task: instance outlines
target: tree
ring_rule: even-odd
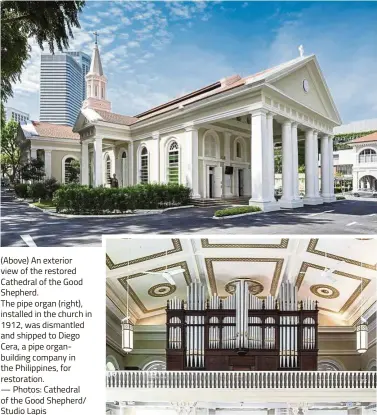
[[[5,175],[7,175],[12,183],[19,179],[20,171],[22,167],[22,162],[25,149],[26,151],[27,142],[20,142],[18,138],[18,123],[12,120],[8,122],[1,125],[1,135],[1,168]]]
[[[68,174],[68,182],[71,183],[79,183],[80,171],[80,162],[77,160],[73,159],[67,168]]]
[[[23,180],[35,182],[35,181],[39,182],[40,181],[44,178],[45,174],[44,167],[44,161],[38,158],[34,158],[36,159],[32,159],[26,164],[21,168],[21,176]]]
[[[28,43],[28,38],[35,38],[40,48],[44,50],[43,44],[47,43],[51,53],[53,53],[56,46],[60,52],[69,47],[69,37],[73,38],[73,27],[80,28],[78,15],[82,10],[86,1],[56,1],[3,1],[1,8],[1,93],[2,101],[6,101],[9,97],[13,95],[11,84],[19,80],[30,50]]]

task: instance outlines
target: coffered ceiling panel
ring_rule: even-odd
[[[164,239],[160,239],[158,243],[152,239],[135,240],[127,239],[109,239],[107,242],[107,251],[106,262],[109,269],[119,268],[161,257],[169,255],[182,251],[182,248],[179,239],[173,239],[168,238]]]
[[[209,293],[224,297],[230,294],[234,288],[232,281],[238,278],[247,278],[250,282],[250,292],[262,298],[270,294],[277,296],[282,280],[289,280],[297,285],[299,299],[311,298],[318,301],[321,315],[326,316],[325,321],[345,325],[353,322],[376,301],[377,277],[377,239],[335,238],[298,238],[258,237],[225,238],[212,236],[208,238],[192,237],[175,238],[155,236],[123,239],[106,238],[107,281],[108,299],[115,303],[119,314],[126,313],[125,305],[128,299],[134,318],[138,320],[164,315],[167,299],[175,297],[186,300],[186,286],[193,280],[199,280],[206,284]],[[183,267],[186,272],[172,276],[175,284],[170,284],[162,275],[146,275],[146,271],[161,271],[178,268]]]

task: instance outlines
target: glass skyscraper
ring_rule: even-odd
[[[86,87],[85,76],[89,70],[90,66],[90,57],[82,52],[71,51],[73,52],[58,53],[54,54],[42,53],[41,58],[40,91],[40,121],[73,126],[78,115],[83,101],[86,97]]]

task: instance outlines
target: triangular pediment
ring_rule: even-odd
[[[314,55],[290,67],[266,77],[266,81],[275,88],[280,91],[285,95],[305,106],[322,115],[340,125],[342,122],[325,80]]]

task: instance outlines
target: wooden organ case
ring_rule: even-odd
[[[288,282],[282,283],[278,298],[271,296],[261,299],[249,293],[247,280],[237,280],[235,293],[223,300],[216,295],[206,299],[205,288],[201,283],[193,283],[188,287],[186,303],[176,298],[168,300],[167,309],[167,370],[218,370],[222,371],[235,370],[263,370],[267,371],[282,370],[317,370],[318,346],[318,302],[309,299],[297,301],[297,287]]]

